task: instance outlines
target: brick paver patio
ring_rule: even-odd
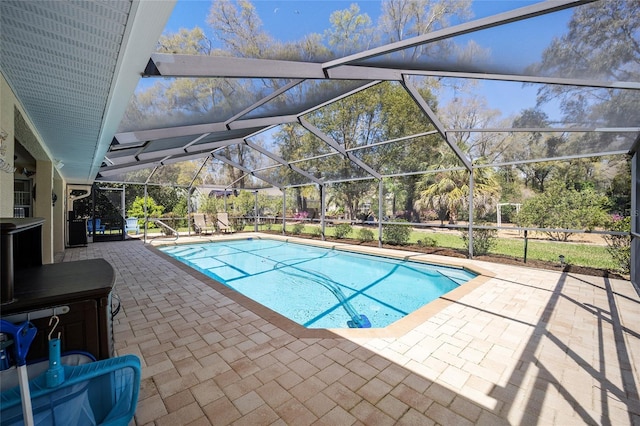
[[[116,293],[123,307],[113,322],[118,355],[132,353],[141,357],[143,378],[135,423],[139,425],[350,425],[354,424],[471,425],[566,425],[583,424],[640,425],[640,404],[638,397],[640,354],[640,299],[628,281],[461,260],[456,260],[487,272],[477,285],[440,299],[402,329],[368,331],[348,330],[344,332],[308,331],[195,273],[188,272],[140,241],[89,244],[87,248],[67,248],[64,261],[103,257],[117,269]],[[451,259],[426,256],[440,262]]]

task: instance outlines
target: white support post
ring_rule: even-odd
[[[145,181],[144,188],[144,242],[146,245],[147,239],[147,234],[148,226],[147,222],[148,218],[147,209],[147,197],[148,193],[147,188],[147,184]]]
[[[121,194],[121,215],[124,221],[126,217],[126,209],[125,202],[126,204],[125,195],[126,185],[124,184],[123,183]],[[124,227],[124,223],[122,227],[123,231],[126,230],[125,225]],[[125,232],[125,237],[126,235],[126,231]]]
[[[631,162],[631,235],[630,278],[632,283],[635,288],[637,293],[640,294],[640,237],[637,236],[640,232],[640,175],[640,155],[635,150]]]
[[[469,259],[473,259],[473,217],[474,211],[473,200],[474,184],[473,167],[470,171],[469,182],[469,211],[468,234],[468,245]]]
[[[322,241],[325,241],[325,188],[323,183],[319,187],[320,192],[321,204],[320,209],[321,207],[321,214],[320,218],[321,222],[321,235]]]
[[[254,232],[258,232],[258,222],[259,218],[258,209],[258,192],[257,190],[253,193],[255,193],[255,199],[254,214],[255,212],[254,219]]]
[[[383,179],[381,179],[383,178],[379,179],[379,201],[378,224],[378,246],[382,248],[382,226],[383,210]]]
[[[283,207],[282,212],[283,210],[282,219],[282,234],[285,235],[286,233],[286,188],[283,188],[282,192],[283,194]]]

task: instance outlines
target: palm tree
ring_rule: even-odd
[[[458,215],[458,211],[468,205],[469,189],[469,172],[465,170],[446,170],[444,166],[440,165],[435,173],[426,174],[417,184],[419,197],[416,203],[416,208],[433,208],[444,225],[444,219],[448,216],[450,224],[456,224]],[[474,178],[474,207],[480,217],[484,216],[500,198],[500,186],[492,168],[473,168]]]

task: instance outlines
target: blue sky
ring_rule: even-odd
[[[381,11],[381,2],[377,0],[342,1],[336,0],[254,0],[253,3],[266,31],[276,39],[283,41],[299,40],[305,35],[313,32],[321,34],[330,27],[329,17],[334,10],[347,9],[352,3],[358,3],[362,13],[367,13],[375,24]],[[473,38],[480,44],[490,46],[492,52],[500,52],[499,56],[507,58],[510,63],[517,64],[522,61],[533,62],[554,36],[549,20],[565,22],[571,14],[571,10],[556,14],[553,18],[543,17],[547,31],[533,31],[541,24],[536,20],[510,25],[500,29],[499,36],[495,36],[498,31],[488,30],[484,39],[483,32],[475,33],[459,38],[459,43]],[[534,106],[536,90],[532,87],[522,88],[515,94],[515,84],[502,84],[491,82],[482,82],[479,91],[487,100],[490,107],[502,110],[504,115],[518,114],[522,109]],[[211,39],[211,32],[206,22],[212,2],[211,0],[178,0],[164,32],[175,32],[182,28],[192,28],[197,25],[204,29]],[[541,1],[509,0],[475,0],[472,5],[474,16],[472,20],[523,7]],[[559,114],[556,108],[546,112],[551,116]]]
[[[350,1],[332,0],[254,0],[253,3],[265,27],[270,34],[279,40],[299,40],[303,35],[314,32],[319,33],[330,27],[329,18],[331,13],[336,10],[347,9],[353,3],[357,3],[362,13],[367,13],[375,24],[381,11],[381,0],[354,0]],[[206,21],[212,2],[211,0],[178,0],[171,17],[165,29],[174,32],[181,28],[192,28],[196,25],[208,30]],[[484,17],[536,3],[541,0],[528,1],[522,0],[476,0],[472,5],[475,19]]]

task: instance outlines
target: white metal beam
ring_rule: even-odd
[[[522,164],[536,163],[543,162],[563,161],[575,159],[607,156],[624,155],[628,154],[628,152],[624,150],[617,150],[619,151],[587,153],[571,155],[567,155],[556,157],[549,157],[533,159],[520,160],[486,164],[474,164],[472,168],[501,167]]]
[[[275,187],[282,188],[280,185],[276,184],[265,178],[256,175],[249,169],[231,160],[226,157],[219,155],[216,153],[212,153],[213,157],[224,163],[236,168],[261,180]]]
[[[501,81],[517,82],[539,84],[545,84],[562,85],[611,89],[625,89],[640,90],[640,82],[624,81],[611,81],[593,80],[574,78],[567,78],[513,74],[484,73],[478,72],[463,72],[449,71],[427,70],[422,69],[418,70],[404,69],[406,70],[397,70],[403,74],[432,77],[458,78]]]
[[[531,18],[563,10],[592,2],[597,0],[559,0],[555,1],[547,1],[538,3],[488,17],[435,31],[422,35],[382,46],[335,60],[326,62],[323,66],[326,70],[339,66],[365,60],[370,58],[421,45],[477,31]]]
[[[307,172],[297,167],[290,164],[284,159],[260,146],[249,141],[244,142],[250,147],[279,163],[283,166],[287,167],[296,172],[304,176],[311,181],[317,184],[322,184],[323,182]]]
[[[142,77],[178,77],[201,78],[219,77],[224,78],[266,78],[289,79],[322,79],[326,78],[322,65],[318,63],[235,57],[153,53]]]
[[[272,126],[277,125],[297,122],[297,115],[287,115],[285,116],[273,116],[261,118],[240,120],[235,121],[228,123],[227,127],[232,130],[237,129],[241,129],[258,127],[262,127],[266,128]]]
[[[472,167],[470,160],[464,154],[460,149],[447,135],[444,127],[433,110],[429,106],[420,94],[416,88],[411,85],[406,81],[401,82],[409,94],[428,117],[438,131],[457,156],[463,163],[468,170],[471,171]]]
[[[275,98],[279,96],[283,93],[300,84],[303,80],[294,80],[261,99],[250,106],[239,112],[232,117],[225,121],[225,125],[229,126],[230,123],[239,119],[243,116],[265,104]]]
[[[636,133],[640,132],[640,127],[617,127],[613,128],[599,127],[537,127],[535,128],[486,128],[446,129],[446,132],[451,133],[523,133],[521,132],[529,133],[533,132],[538,133],[575,133],[590,132],[613,133]]]
[[[306,129],[318,137],[335,150],[343,155],[347,159],[353,163],[353,164],[362,169],[375,178],[380,179],[381,175],[379,173],[356,157],[351,153],[344,150],[346,149],[304,118],[300,117],[300,124]]]
[[[183,136],[194,135],[199,135],[207,133],[216,133],[228,130],[224,122],[210,123],[197,125],[193,125],[169,127],[118,133],[113,137],[118,141],[120,145],[125,145],[131,143],[136,143],[150,140],[174,138]]]

